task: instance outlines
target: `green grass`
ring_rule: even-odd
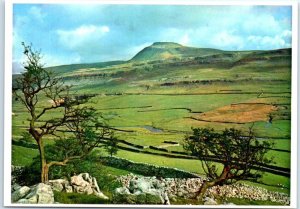
[[[147,154],[137,153],[121,150],[117,153],[118,158],[119,157],[120,157],[137,162],[147,163],[156,165],[169,167],[176,168],[196,173],[203,175],[204,173],[201,167],[201,164],[199,160],[178,159],[152,155]]]
[[[171,158],[146,154],[129,152],[129,151],[120,150],[117,155],[117,156],[131,160],[137,162],[147,163],[156,165],[169,167],[176,168],[184,170],[204,176],[205,174],[202,169],[201,162],[198,160],[183,159]],[[263,177],[259,180],[265,184],[259,184],[251,182],[246,181],[247,185],[248,184],[259,186],[265,188],[269,190],[282,192],[289,193],[290,182],[288,177],[285,177],[269,173],[264,173]],[[277,187],[278,184],[283,184],[286,188],[282,189]],[[216,163],[217,167],[221,166]]]
[[[219,56],[227,62],[222,63],[204,64],[165,65],[169,60],[160,63],[152,64],[146,61],[121,63],[118,65],[108,66],[112,63],[100,63],[84,65],[77,65],[63,66],[55,69],[65,76],[78,76],[67,80],[66,83],[75,85],[72,93],[79,94],[97,94],[87,105],[93,106],[106,117],[110,125],[120,129],[132,130],[134,132],[115,132],[116,136],[129,142],[145,146],[157,146],[164,145],[165,140],[179,142],[182,146],[182,141],[186,133],[191,133],[191,127],[210,127],[218,131],[232,127],[246,131],[254,123],[234,124],[211,122],[204,122],[193,120],[187,117],[197,116],[198,113],[192,113],[186,109],[173,109],[177,108],[187,108],[197,112],[207,112],[235,103],[247,103],[252,102],[273,104],[278,106],[279,111],[273,112],[275,116],[271,125],[265,121],[255,121],[254,126],[255,134],[259,137],[264,137],[268,140],[276,142],[274,148],[289,151],[291,146],[290,133],[290,107],[291,75],[290,56],[278,58],[279,54],[271,52],[261,52],[257,54],[250,52],[235,52],[235,56],[228,58],[225,53]],[[197,160],[176,159],[119,150],[118,156],[135,161],[181,169],[203,175],[201,163]],[[12,130],[14,139],[18,140],[28,126],[29,115],[23,105],[18,101],[13,100]],[[271,174],[264,173],[262,180],[265,185],[250,182],[246,184],[261,186],[270,190],[289,193],[289,178]],[[12,146],[12,164],[17,165],[29,165],[33,157],[38,156],[38,151],[18,146]],[[267,156],[274,157],[275,165],[290,168],[290,152],[270,151]],[[118,176],[127,174],[128,171],[109,167],[105,167],[106,173]],[[251,57],[261,56],[268,59],[245,62],[241,64],[233,63],[246,56]],[[60,112],[56,110],[41,119],[45,120],[61,116]],[[104,77],[89,77],[83,80],[80,75],[97,73],[107,75]],[[38,110],[50,104],[47,98],[42,96]],[[143,126],[152,126],[163,130],[163,132],[155,133],[148,130]],[[183,146],[167,147],[168,151],[183,151]],[[191,83],[200,80],[210,80],[210,83]],[[265,204],[262,202],[244,202],[240,204]],[[286,188],[275,187],[278,184],[284,184]],[[229,91],[232,94],[215,94]],[[165,83],[175,84],[171,86],[161,85]],[[53,142],[50,140],[45,140],[45,144]],[[208,94],[206,95],[188,95],[190,94]],[[120,95],[104,95],[117,93]],[[67,197],[66,201],[74,201]],[[232,89],[239,93],[232,93]],[[248,92],[252,94],[239,94]],[[258,99],[258,94],[263,93]],[[286,115],[284,119],[281,115]]]
[[[282,204],[270,201],[255,200],[251,200],[238,198],[227,198],[227,202],[228,202],[238,205],[260,205],[269,206],[267,205],[273,206],[280,205]]]
[[[137,162],[147,163],[156,165],[169,167],[176,168],[199,174],[200,175],[204,175],[200,161],[198,160],[183,159],[171,158],[146,154],[130,152],[129,151],[119,150],[117,156],[131,160]],[[289,193],[289,189],[290,185],[289,178],[276,175],[265,172],[261,180],[265,185],[249,182],[246,184],[261,186],[268,189],[268,190],[284,192],[285,193]],[[13,164],[22,166],[29,165],[32,161],[32,159],[38,155],[38,151],[35,149],[26,148],[18,146],[13,146]],[[116,176],[129,174],[129,172],[125,170],[110,167],[101,165],[101,169],[99,171],[99,177],[103,174],[108,174]],[[281,188],[275,187],[279,184],[283,184],[286,188]]]
[[[70,193],[60,192],[54,191],[54,197],[55,201],[60,203],[63,204],[109,204],[112,202],[109,200],[105,200],[98,197],[94,195],[81,194],[77,193]]]
[[[286,150],[290,151],[291,149],[291,144],[290,140],[283,139],[280,139],[276,140],[269,140],[274,142],[274,148],[279,149]]]
[[[270,201],[254,200],[245,199],[237,198],[226,198],[226,201],[225,201],[220,198],[217,198],[215,199],[218,204],[225,204],[232,203],[236,205],[258,205],[269,206],[267,205],[274,206],[281,205],[281,204],[274,202]],[[178,198],[177,196],[176,201],[172,201],[171,199],[171,204],[174,205],[190,205],[188,204],[197,205],[201,205],[203,204],[201,201],[194,199]]]
[[[37,149],[27,148],[19,146],[12,145],[12,164],[18,166],[24,166],[29,165],[32,163],[32,159],[36,157],[39,154]]]
[[[286,168],[290,168],[290,163],[291,153],[276,151],[270,150],[266,155],[266,157],[273,158],[271,157],[275,158],[272,160],[275,162],[271,163],[277,166]]]

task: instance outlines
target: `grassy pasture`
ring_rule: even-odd
[[[233,127],[246,131],[254,124],[254,130],[257,136],[264,140],[274,141],[274,150],[269,152],[267,156],[274,157],[275,165],[286,168],[290,168],[290,149],[291,145],[290,126],[291,73],[289,57],[275,58],[266,53],[262,55],[265,59],[257,61],[224,64],[198,64],[175,66],[164,64],[152,64],[148,62],[127,62],[112,66],[106,65],[93,67],[85,66],[79,69],[73,66],[71,71],[60,69],[61,76],[67,76],[66,83],[74,85],[72,94],[96,94],[87,104],[94,107],[103,114],[109,124],[115,128],[132,132],[116,131],[116,137],[141,146],[162,146],[169,151],[183,151],[182,142],[185,135],[191,132],[191,127],[206,127],[213,128],[218,131]],[[144,162],[152,164],[177,168],[204,175],[199,160],[177,159],[119,150],[118,156],[138,162]],[[289,178],[264,172],[262,183],[247,182],[247,184],[258,185],[273,191],[289,193]],[[12,130],[14,138],[20,139],[21,133],[26,130],[28,115],[25,108],[17,101],[13,100]],[[28,165],[33,157],[37,155],[37,150],[17,146],[13,146],[13,165]],[[49,116],[40,119],[44,120],[59,116],[59,111],[53,111]],[[179,146],[166,146],[165,141],[179,142]],[[42,104],[39,108],[50,104],[46,98],[41,97]],[[237,60],[250,53],[243,53],[234,58]],[[273,115],[273,122],[268,122],[270,113]],[[276,187],[277,184],[284,184],[285,188]]]

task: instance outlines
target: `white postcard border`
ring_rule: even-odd
[[[201,1],[191,0],[164,0],[166,1],[152,0],[148,1],[144,0],[101,0],[91,0],[87,1],[81,0],[63,0],[59,1],[53,0],[11,0],[5,2],[5,61],[4,84],[5,89],[4,94],[4,178],[4,202],[4,206],[23,207],[108,207],[119,207],[123,208],[138,207],[144,208],[148,207],[157,208],[197,208],[267,208],[297,208],[297,139],[298,135],[297,131],[298,127],[297,118],[297,99],[298,91],[297,87],[298,51],[298,5],[297,1],[287,0],[280,0],[272,1],[268,0],[264,1],[260,1],[256,0],[252,1],[230,0]],[[292,82],[291,121],[291,166],[290,191],[291,204],[288,206],[254,206],[250,205],[246,206],[237,205],[239,206],[216,205],[212,206],[180,205],[173,205],[169,206],[159,205],[121,205],[113,204],[109,205],[75,204],[70,205],[66,204],[45,204],[41,205],[33,204],[15,204],[11,203],[11,156],[12,152],[11,148],[12,124],[12,92],[11,88],[12,84],[12,58],[13,14],[13,4],[37,4],[35,3],[44,4],[123,4],[158,5],[234,5],[238,6],[249,5],[257,5],[292,6]]]

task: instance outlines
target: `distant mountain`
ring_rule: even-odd
[[[152,44],[152,45],[145,48],[135,55],[130,61],[141,61],[158,60],[162,60],[175,58],[194,57],[221,53],[224,51],[215,49],[207,48],[201,48],[189,47],[181,45],[177,43],[171,42],[156,42]]]
[[[161,65],[163,60],[168,60],[168,66],[171,62],[175,65],[189,64],[190,61],[193,64],[197,63],[200,64],[219,64],[230,67],[248,64],[253,62],[272,61],[281,62],[281,61],[290,59],[291,53],[291,48],[270,50],[260,50],[238,51],[225,51],[217,49],[189,47],[173,42],[156,42],[151,45],[143,49],[134,56],[131,60],[125,61],[113,61],[93,63],[75,64],[48,67],[47,69],[51,70],[61,75],[67,73],[67,74],[74,73],[81,71],[82,69],[95,68],[95,70],[90,72],[91,76],[99,69],[117,65],[120,71],[124,70],[124,72],[131,68],[131,65],[136,66],[144,63],[133,63],[136,62],[158,61]],[[13,80],[20,75],[16,74],[13,76]],[[191,58],[189,59],[184,59],[180,60],[180,58]],[[86,71],[85,74],[89,74]]]

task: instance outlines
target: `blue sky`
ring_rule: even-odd
[[[32,43],[35,49],[41,49],[43,56],[43,62],[48,66],[75,63],[82,63],[115,60],[125,60],[129,59],[146,46],[158,41],[172,41],[188,46],[223,49],[228,50],[264,50],[291,47],[291,7],[287,6],[213,6],[139,5],[121,5],[79,4],[75,5],[53,4],[14,4],[13,11],[13,60],[14,72],[18,72],[23,59],[21,42]]]

